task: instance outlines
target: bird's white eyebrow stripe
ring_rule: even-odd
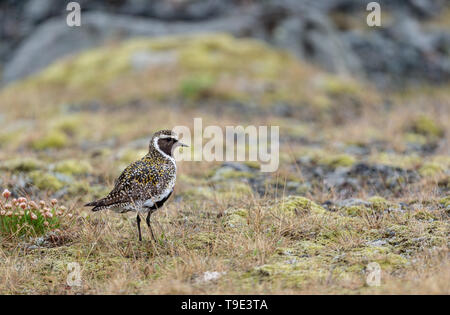
[[[160,135],[157,137],[162,138],[172,138],[177,139],[177,137],[173,135]]]

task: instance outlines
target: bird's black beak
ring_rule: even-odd
[[[178,146],[183,147],[189,147],[189,146],[181,142],[178,142]]]

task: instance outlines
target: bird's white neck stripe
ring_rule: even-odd
[[[176,164],[174,158],[163,152],[159,147],[158,143],[159,137],[155,137],[153,141],[153,144],[157,151],[163,155],[165,157],[172,161],[176,168]]]

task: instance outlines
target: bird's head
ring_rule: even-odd
[[[187,147],[187,145],[179,142],[177,134],[170,130],[162,130],[155,133],[152,138],[150,142],[150,150],[154,148],[163,153],[169,156],[172,156],[173,150],[179,147]]]

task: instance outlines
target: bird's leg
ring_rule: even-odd
[[[157,243],[156,240],[155,236],[154,236],[150,222],[151,212],[152,214],[151,210],[149,210],[146,220],[147,226],[148,226],[151,233],[152,237],[155,242],[156,243]]]
[[[138,213],[136,219],[137,220],[137,224],[139,236],[139,241],[142,241],[141,230],[140,225],[141,219]]]

